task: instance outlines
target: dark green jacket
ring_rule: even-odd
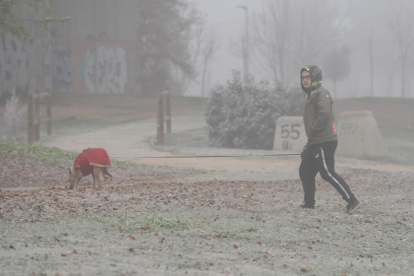
[[[322,82],[322,73],[319,67],[312,65],[302,69],[301,72],[306,71],[310,72],[312,80],[312,85],[310,89],[305,89],[302,84],[302,88],[308,96],[303,117],[306,134],[308,138],[308,145],[317,144],[325,142],[337,140],[335,121],[332,106],[333,101],[329,92],[321,86]]]

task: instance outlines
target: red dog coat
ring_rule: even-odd
[[[86,149],[81,153],[77,156],[74,162],[74,168],[80,167],[82,171],[83,176],[86,176],[92,173],[93,169],[92,165],[93,166],[102,167],[110,167],[111,165],[109,157],[105,149],[101,148],[90,148]]]

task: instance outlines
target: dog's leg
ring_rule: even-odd
[[[110,178],[110,182],[112,182],[113,178],[113,177],[109,172],[107,168],[102,168],[102,173],[105,178],[105,179]]]
[[[93,184],[95,191],[96,189],[96,181],[95,172],[95,168],[93,168],[92,176],[93,178]]]
[[[104,178],[104,182],[105,181],[109,178],[105,173],[105,169],[107,168],[102,168],[101,170],[103,178]]]
[[[81,178],[82,177],[79,177],[75,184],[74,190],[76,190],[79,182],[80,182]]]
[[[95,190],[96,188],[95,181],[97,181],[99,186],[99,189],[102,189],[102,187],[100,179],[101,168],[99,167],[95,167],[94,165],[93,169],[94,183]]]
[[[82,172],[80,168],[77,168],[76,171],[76,176],[77,178],[75,182],[74,189],[75,191],[77,188],[78,184],[82,178],[83,176]]]

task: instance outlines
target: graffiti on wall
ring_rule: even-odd
[[[53,89],[60,92],[69,92],[73,90],[73,69],[70,50],[65,46],[62,45],[58,46],[52,46],[52,65]]]
[[[125,50],[121,47],[100,46],[96,49],[91,49],[86,52],[85,60],[81,68],[80,67],[81,76],[87,87],[89,92],[108,94],[124,94],[128,79],[127,63]]]
[[[130,94],[134,92],[135,74],[134,75],[135,53],[135,43],[107,41],[107,42],[86,40],[84,41],[77,41],[73,47],[75,58],[76,67],[75,84],[76,91],[79,93],[116,94]]]
[[[4,39],[0,39],[1,40],[0,49],[0,74],[1,86],[2,90],[12,91],[14,87],[19,90],[25,91],[28,89],[30,80],[30,70],[29,65],[30,61],[29,56],[30,47],[34,46],[23,44],[22,41],[10,35],[5,35]]]
[[[353,123],[344,121],[340,123],[340,126],[338,135],[344,135],[357,136],[364,137],[366,134],[364,129],[363,126],[360,125],[356,123]]]
[[[24,43],[20,40],[10,35],[5,35],[0,41],[0,94],[15,89],[25,91],[32,89],[38,89],[43,83],[45,74],[52,76],[53,90],[61,92],[93,93],[110,94],[132,94],[135,90],[136,79],[134,71],[135,70],[135,42],[114,41],[75,40],[72,44],[72,49],[62,45],[52,45],[50,37],[35,39],[33,44]]]
[[[44,33],[33,38],[33,43],[26,43],[19,39],[9,34],[0,37],[0,94],[13,91],[14,89],[25,92],[31,90],[44,88],[44,77],[51,74],[51,60],[50,56],[52,50],[51,37],[50,33],[44,31]]]

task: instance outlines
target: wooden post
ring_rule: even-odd
[[[51,91],[41,94],[37,91],[33,92],[29,92],[28,97],[28,143],[32,143],[36,141],[40,140],[40,124],[43,122],[47,122],[47,131],[48,135],[52,135],[52,115],[51,106],[52,96],[50,92]],[[41,108],[40,104],[41,98],[45,98],[46,102],[46,114],[47,118],[42,118],[40,115],[40,108]]]
[[[40,102],[39,91],[36,90],[35,92],[34,107],[35,114],[34,118],[35,132],[35,139],[36,141],[40,140]]]
[[[34,110],[33,93],[30,91],[28,94],[28,142],[29,144],[33,143],[35,139],[34,126]]]
[[[167,133],[171,134],[171,110],[170,97],[170,93],[168,90],[164,92],[165,99],[166,115],[165,120],[166,118],[166,127]]]
[[[164,143],[164,108],[163,97],[163,93],[160,93],[159,97],[158,98],[158,108],[157,127],[157,145],[163,145]]]
[[[47,133],[50,137],[52,134],[52,115],[51,106],[52,96],[50,90],[48,90],[48,95],[46,100],[47,100]]]

